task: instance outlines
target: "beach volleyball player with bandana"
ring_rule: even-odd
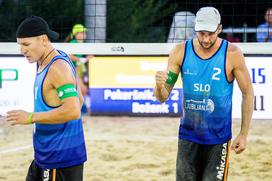
[[[58,39],[58,34],[50,29],[46,21],[40,17],[36,16],[31,16],[22,21],[18,27],[16,36],[21,52],[30,63],[38,63],[38,67],[34,85],[34,112],[27,112],[23,110],[12,110],[7,113],[7,121],[14,125],[18,125],[33,124],[33,135],[34,159],[30,166],[25,181],[83,181],[83,167],[84,163],[87,159],[81,116],[81,108],[83,100],[82,95],[78,88],[76,72],[72,63],[67,54],[60,50],[55,49],[50,41]]]

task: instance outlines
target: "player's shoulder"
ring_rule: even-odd
[[[69,74],[67,73],[71,72],[71,67],[68,62],[60,58],[58,59],[56,59],[52,64],[50,68],[49,72],[55,74]]]
[[[185,42],[181,42],[183,43],[176,44],[173,48],[169,55],[169,62],[171,62],[175,64],[181,65],[184,57],[185,47]]]
[[[186,42],[183,42],[176,44],[174,48],[177,50],[180,50],[181,51],[185,49]]]
[[[185,47],[186,43],[184,42],[180,43],[175,45],[170,53],[171,55],[180,56],[182,55],[183,56],[185,49]]]
[[[62,58],[58,58],[52,63],[52,67],[59,68],[61,68],[70,67],[69,63],[67,62],[69,61]]]
[[[69,63],[62,59],[56,59],[52,64],[48,72],[48,76],[47,74],[48,80],[55,86],[53,87],[58,87],[59,85],[63,85],[67,83],[71,83],[75,81],[75,75],[72,70],[71,65],[70,67]]]
[[[244,61],[244,56],[240,48],[236,45],[232,43],[230,43],[228,44],[227,57],[227,61],[230,62],[235,68],[238,65],[242,65],[242,64]]]
[[[227,53],[231,55],[238,55],[242,54],[242,52],[240,48],[236,45],[230,42],[228,42],[228,46]]]

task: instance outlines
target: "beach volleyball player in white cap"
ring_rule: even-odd
[[[169,56],[167,69],[164,71],[158,71],[155,76],[156,82],[154,93],[157,99],[162,102],[166,101],[174,86],[179,74],[181,75],[183,86],[183,113],[180,121],[178,151],[177,155],[176,172],[176,181],[204,181],[227,180],[230,149],[237,153],[243,152],[246,148],[248,132],[253,110],[253,90],[248,70],[245,64],[244,56],[239,48],[225,40],[218,37],[222,29],[220,14],[216,8],[212,7],[203,7],[197,12],[195,22],[195,28],[196,34],[195,38],[175,46]],[[242,115],[240,132],[231,144],[232,134],[232,105],[233,83],[235,78],[242,93],[242,104],[241,111]]]

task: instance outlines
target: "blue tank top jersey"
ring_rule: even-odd
[[[62,124],[46,124],[34,123],[34,129],[33,140],[35,155],[35,161],[37,165],[43,169],[61,168],[68,167],[81,164],[87,160],[83,129],[82,124],[81,118],[77,120],[72,120]],[[61,55],[54,57],[51,61],[42,72],[36,74],[36,77],[34,87],[34,95],[35,99],[34,104],[35,112],[40,112],[49,111],[55,108],[50,106],[46,104],[42,95],[42,91],[43,83],[50,67],[55,60],[62,61],[60,60],[67,62],[70,66],[74,74],[76,77],[76,73],[71,61],[65,53],[61,51],[58,51]]]
[[[231,139],[232,133],[231,129],[232,123],[232,104],[233,82],[228,82],[226,74],[226,54],[228,45],[228,41],[222,40],[219,48],[214,55],[207,59],[203,59],[196,54],[193,45],[193,40],[186,41],[184,58],[181,67],[181,72],[183,79],[183,89],[184,93],[183,108],[184,113],[181,119],[179,134],[179,138],[194,142],[200,144],[210,145],[213,144],[221,144]]]

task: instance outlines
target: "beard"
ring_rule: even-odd
[[[211,42],[207,44],[205,44],[199,40],[199,39],[197,36],[198,41],[202,48],[207,49],[209,49],[213,47],[217,40],[217,38],[212,42]]]

